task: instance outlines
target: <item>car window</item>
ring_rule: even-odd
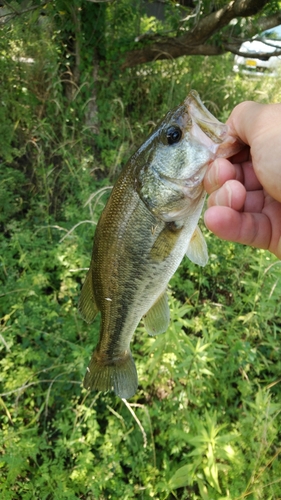
[[[281,41],[281,25],[279,25],[269,30],[265,31],[261,34],[261,37],[265,39]]]

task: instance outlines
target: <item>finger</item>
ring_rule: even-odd
[[[243,163],[242,167],[244,180],[243,182],[247,191],[254,191],[262,189],[262,185],[257,177],[255,172],[251,161],[248,161]]]
[[[216,206],[210,208],[205,212],[204,217],[205,223],[208,229],[218,236],[219,238],[244,244],[253,246],[259,248],[268,249],[270,244],[271,232],[271,225],[267,216],[263,214],[246,213],[244,212],[241,213],[227,207],[220,207]]]
[[[225,182],[231,179],[235,179],[239,180],[243,183],[243,174],[241,169],[239,165],[234,165],[226,159],[222,158],[218,158],[213,162],[210,165],[206,173],[204,180],[204,187],[208,194],[210,194],[214,191],[221,187]]]
[[[265,199],[265,195],[263,190],[250,191],[246,191],[245,187],[237,181],[230,180],[225,183],[222,187],[211,194],[208,199],[208,207],[215,206],[225,206],[233,209],[239,211],[258,213],[262,212],[264,207]]]
[[[265,200],[265,194],[263,190],[258,190],[254,191],[251,191],[247,192],[244,204],[243,211],[246,212],[255,213],[259,213],[263,211]]]
[[[227,207],[231,208],[238,211],[243,209],[247,194],[245,187],[238,181],[234,180],[230,180],[225,182],[222,187],[215,191],[209,196],[208,201],[208,207],[216,206]]]
[[[210,194],[214,191],[220,187],[227,181],[231,179],[235,179],[239,181],[245,185],[246,190],[254,191],[262,188],[261,184],[256,175],[252,165],[252,161],[247,161],[240,164],[233,164],[228,160],[220,158],[212,162],[209,167],[206,173],[204,180],[204,187],[208,194]]]

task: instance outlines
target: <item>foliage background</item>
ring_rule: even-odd
[[[94,228],[112,184],[126,161],[168,109],[180,102],[191,88],[195,88],[209,109],[224,122],[235,104],[247,98],[262,102],[281,102],[280,79],[250,79],[232,72],[233,56],[183,58],[150,64],[120,72],[101,54],[94,54],[99,62],[98,76],[87,81],[87,56],[83,58],[78,76],[73,74],[71,36],[73,21],[62,2],[56,2],[56,9],[42,17],[35,10],[2,26],[0,69],[1,91],[0,241],[0,298],[1,320],[0,347],[0,489],[3,500],[126,499],[261,499],[281,499],[280,430],[280,328],[280,262],[267,252],[220,241],[205,230],[210,256],[209,264],[203,270],[185,259],[170,284],[171,325],[166,334],[153,338],[148,337],[141,323],[134,337],[132,348],[139,375],[139,391],[127,404],[111,394],[89,394],[82,387],[83,376],[98,335],[98,321],[89,327],[77,315],[77,302],[90,257]],[[120,23],[130,20],[126,30],[133,30],[139,20],[130,9],[130,2],[123,1],[115,17],[108,7],[105,30],[100,36],[116,36],[122,50],[129,38]],[[153,18],[143,15],[137,29],[145,32],[158,22]],[[33,58],[33,63],[21,62],[20,57]],[[90,120],[86,112],[99,110]],[[99,4],[99,16],[106,15]]]

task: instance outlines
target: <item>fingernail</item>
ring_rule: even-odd
[[[229,184],[228,183],[227,181],[225,184],[227,199],[227,206],[231,208],[232,204],[232,191]]]
[[[208,211],[208,208],[204,214],[203,218],[204,216],[204,221],[205,225],[207,228],[208,229],[209,229],[208,224],[208,215],[206,215],[206,212]]]
[[[217,159],[213,162],[211,167],[207,173],[207,178],[208,182],[213,188],[217,188],[218,186],[218,178],[219,166],[217,160]]]
[[[215,196],[215,204],[218,206],[226,206],[231,208],[232,200],[232,191],[230,187],[227,182],[220,188],[220,189],[216,191]]]

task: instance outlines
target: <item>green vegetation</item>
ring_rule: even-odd
[[[191,88],[195,88],[210,110],[221,120],[225,120],[234,105],[244,99],[255,99],[261,102],[281,101],[280,81],[270,79],[252,80],[232,73],[232,56],[184,58],[168,62],[157,62],[113,75],[110,67],[100,68],[97,98],[98,120],[92,127],[85,123],[86,85],[82,83],[67,97],[60,60],[61,47],[57,33],[46,22],[43,30],[29,17],[5,27],[9,36],[1,38],[0,78],[1,82],[0,187],[0,280],[0,491],[2,500],[82,500],[129,499],[276,500],[281,498],[281,384],[280,262],[267,252],[220,241],[205,230],[210,256],[209,264],[203,270],[185,259],[170,284],[171,323],[168,332],[156,338],[148,337],[141,323],[134,337],[132,348],[139,375],[139,391],[127,404],[111,394],[89,393],[82,388],[82,380],[98,335],[98,321],[89,326],[77,315],[78,297],[90,258],[94,228],[112,184],[125,162],[167,110],[181,101]],[[33,64],[24,64],[15,60],[15,55],[35,58]]]

